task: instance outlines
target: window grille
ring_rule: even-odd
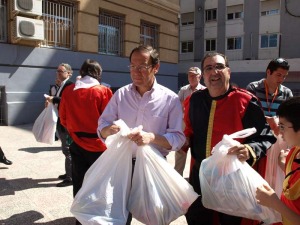
[[[47,0],[43,0],[43,18],[45,26],[45,40],[42,42],[42,46],[47,47],[59,48],[66,49],[73,49],[74,41],[74,14],[76,9],[74,3],[64,2],[54,2]]]
[[[99,22],[98,30],[99,34],[99,50],[98,48],[99,53],[109,55],[116,55],[121,56],[123,55],[124,41],[124,17],[119,15],[113,14],[108,12],[100,11]]]
[[[6,0],[0,0],[0,42],[7,42],[7,9]]]
[[[159,33],[159,26],[155,24],[148,23],[144,21],[141,22],[140,31],[140,43],[145,45],[149,45],[158,50],[159,46],[159,39],[158,41]]]

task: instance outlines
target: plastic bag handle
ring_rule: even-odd
[[[121,136],[125,137],[132,132],[137,132],[142,131],[143,127],[142,125],[139,126],[132,129],[129,128],[125,122],[121,119],[117,120],[112,123],[120,127],[120,132]]]
[[[257,132],[255,131],[257,131],[255,127],[251,128],[250,128],[239,131],[234,133],[228,136],[234,139],[235,138],[244,138],[249,136],[255,133]]]

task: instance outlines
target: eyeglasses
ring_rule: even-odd
[[[151,69],[152,65],[147,65],[149,66],[143,65],[136,66],[132,65],[129,65],[128,67],[130,71],[133,71],[138,70],[140,72],[147,72],[150,67]]]
[[[60,73],[64,73],[68,71],[64,70],[58,70],[55,72]]]
[[[293,126],[289,126],[289,127],[283,124],[280,123],[278,124],[279,130],[283,132],[286,128],[293,128]]]
[[[214,71],[220,71],[224,70],[227,66],[221,63],[218,63],[214,66],[210,65],[204,68],[204,72],[208,73]]]

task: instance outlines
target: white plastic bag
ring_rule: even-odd
[[[264,206],[257,204],[255,196],[257,187],[267,183],[254,169],[245,162],[243,163],[239,161],[236,155],[227,155],[229,148],[240,144],[238,141],[233,140],[233,138],[241,138],[246,137],[257,131],[255,130],[248,129],[229,135],[224,135],[222,141],[220,142],[213,148],[212,154],[213,155],[202,161],[199,172],[202,196],[202,202],[205,207],[231,215],[243,217],[255,220],[263,221],[267,224],[269,224],[281,221],[281,216],[273,210]]]
[[[289,151],[287,143],[284,141],[281,135],[278,135],[277,137],[276,135],[277,141],[268,149],[267,154],[267,159],[266,170],[265,179],[269,184],[275,191],[278,196],[279,197],[280,197],[283,189],[283,183],[285,176],[285,175],[284,171],[280,168],[278,160],[281,150],[285,150]],[[275,117],[275,122],[277,125],[279,121],[278,117]]]
[[[36,140],[36,141],[48,144],[53,144],[55,140],[56,123],[57,123],[58,116],[58,112],[56,107],[51,103],[48,104],[48,105],[42,112],[35,121],[33,126],[32,131]]]
[[[165,225],[170,223],[182,215],[186,213],[190,205],[197,199],[198,195],[193,189],[191,185],[180,175],[173,168],[162,156],[158,150],[148,145],[137,148],[136,154],[136,160],[132,183],[132,187],[129,198],[128,207],[134,218],[147,225]]]
[[[131,184],[132,162],[132,141],[126,137],[129,131],[129,129],[123,121],[117,121],[114,123],[118,125],[122,128],[117,134],[109,136],[105,142],[107,149],[95,162],[89,169],[85,175],[83,185],[75,197],[71,209],[71,213],[84,225],[93,225],[97,224],[108,225],[122,225],[126,224],[128,215],[127,204]]]

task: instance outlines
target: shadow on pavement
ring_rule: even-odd
[[[45,222],[35,222],[45,217],[39,212],[31,210],[31,211],[24,212],[19,214],[16,214],[4,220],[0,220],[0,225],[74,225],[75,223],[75,218],[73,217],[69,217],[58,219],[53,221]]]
[[[0,188],[1,186],[0,192],[0,196],[10,195],[14,195],[16,191],[21,191],[26,189],[35,188],[55,187],[56,185],[56,183],[44,183],[47,182],[59,181],[59,179],[55,178],[42,179],[22,178],[7,180],[4,178],[0,178]],[[2,225],[1,222],[0,225]]]
[[[30,153],[37,153],[47,151],[51,152],[52,151],[61,151],[61,147],[57,146],[52,147],[50,146],[48,147],[38,147],[24,148],[20,148],[19,151],[22,151]]]

